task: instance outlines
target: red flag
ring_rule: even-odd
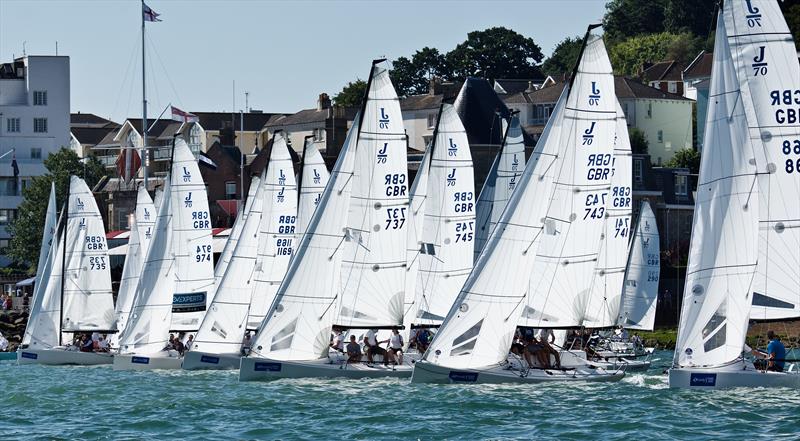
[[[190,123],[198,122],[199,118],[195,115],[191,113],[182,110],[176,107],[172,106],[171,107],[172,120],[181,122]]]
[[[141,165],[141,159],[138,153],[135,149],[126,149],[120,149],[120,153],[116,161],[117,171],[119,176],[125,183],[129,183],[133,177],[137,174]],[[130,175],[128,175],[128,169],[126,159],[126,150],[130,150],[131,160]]]

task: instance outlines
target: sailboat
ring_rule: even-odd
[[[142,185],[138,190],[136,206],[130,228],[129,241],[115,307],[116,320],[119,331],[112,340],[112,346],[117,347],[119,338],[124,331],[131,310],[133,306],[135,291],[153,234],[156,216],[155,207],[146,189]]]
[[[328,356],[332,325],[346,329],[401,328],[403,320],[403,301],[405,294],[407,233],[406,219],[408,207],[406,141],[398,99],[382,60],[375,60],[371,69],[361,111],[348,135],[324,193],[266,318],[259,329],[250,356],[242,358],[239,380],[250,380],[286,377],[334,377],[409,376],[409,365],[384,367],[379,363],[373,367]]]
[[[313,140],[314,136],[306,136],[304,148],[302,159],[301,175],[299,181],[300,186],[298,207],[297,212],[297,228],[296,235],[299,239],[304,234],[313,215],[319,203],[330,176],[323,159]]]
[[[417,256],[411,256],[419,261],[417,273],[415,300],[405,320],[411,326],[435,327],[440,325],[462,287],[473,266],[472,256],[475,234],[475,217],[474,176],[471,154],[465,129],[453,106],[442,103],[430,148],[429,162],[425,162],[427,187],[420,239],[417,248]]]
[[[655,216],[648,201],[643,201],[639,213],[639,218],[631,247],[630,256],[625,276],[625,284],[616,324],[632,330],[645,330],[650,331],[654,329],[660,274],[660,250],[659,235]]]
[[[238,242],[227,270],[223,276],[191,349],[184,358],[183,369],[234,369],[239,367],[246,333],[255,329],[254,322],[260,323],[268,305],[272,303],[278,287],[286,271],[294,246],[294,231],[297,208],[297,199],[292,161],[283,132],[275,134],[268,166],[254,196]]]
[[[777,2],[752,0],[744,2],[726,2],[718,15],[709,103],[683,303],[673,364],[669,372],[669,387],[707,389],[737,387],[800,387],[800,377],[792,364],[786,363],[785,372],[761,372],[745,357],[744,346],[749,319],[797,318],[800,299],[800,276],[796,267],[800,252],[800,210],[795,202],[800,191],[793,144],[798,136],[794,91],[800,88],[800,69],[793,40]]]
[[[518,183],[525,166],[525,148],[522,130],[518,115],[514,113],[506,130],[501,150],[495,158],[476,204],[476,224],[474,257],[476,261],[491,232],[495,227],[511,196]]]
[[[206,189],[195,158],[182,138],[176,138],[174,142],[170,172],[165,184],[164,196],[156,219],[155,230],[136,290],[134,305],[120,343],[119,353],[114,357],[114,369],[142,369],[179,368],[182,360],[175,351],[165,351],[169,334],[176,322],[192,325],[196,319],[195,331],[207,307],[214,285],[211,228]],[[185,317],[174,320],[181,315]]]
[[[601,37],[590,34],[594,26],[590,26],[584,39],[581,53],[570,83],[564,90],[507,206],[459,295],[423,357],[414,367],[412,382],[477,383],[575,381],[617,381],[625,374],[620,371],[608,372],[601,368],[583,367],[572,369],[515,369],[506,361],[517,325],[530,326],[534,320],[539,327],[579,321],[580,316],[558,315],[568,313],[545,302],[540,307],[538,297],[547,294],[538,289],[543,280],[551,280],[556,266],[566,266],[584,273],[561,275],[572,283],[588,280],[594,267],[594,260],[580,257],[570,260],[565,256],[548,263],[540,254],[547,241],[565,241],[561,236],[570,237],[571,252],[579,251],[576,244],[586,248],[585,254],[596,254],[603,222],[603,194],[609,191],[616,117],[612,69]],[[588,233],[579,238],[569,236],[570,229],[584,230],[590,225],[595,231],[596,241]],[[553,295],[572,297],[557,300],[576,303],[578,293],[558,292]],[[552,274],[543,274],[541,266],[546,266]],[[542,309],[531,311],[530,302]],[[591,143],[583,142],[590,135]]]
[[[66,202],[53,243],[42,269],[41,283],[42,287],[32,309],[26,332],[27,347],[18,351],[18,362],[23,365],[32,363],[58,365],[69,364],[91,365],[96,364],[110,364],[113,356],[109,353],[80,352],[76,347],[67,344],[63,339],[71,333],[116,332],[108,252],[103,221],[91,191],[83,180],[71,175]]]

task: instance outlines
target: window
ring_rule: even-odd
[[[117,212],[118,229],[122,230],[126,230],[130,227],[128,210],[122,209],[118,209]]]
[[[47,122],[47,118],[34,118],[34,133],[47,133],[48,131]]]
[[[437,115],[435,114],[429,114],[427,117],[427,124],[429,129],[431,129],[435,128]]]
[[[10,240],[8,239],[0,239],[0,254],[4,254],[6,253],[6,249],[8,248],[10,244]]]
[[[657,142],[659,143],[663,143],[663,130],[658,130],[657,135]]]
[[[647,105],[646,118],[652,118],[652,103],[648,103]]]
[[[644,183],[643,182],[643,160],[639,159],[635,159],[634,162],[634,182],[638,184]]]
[[[16,210],[10,209],[0,209],[0,225],[6,225],[13,221],[16,217]]]
[[[677,82],[672,81],[668,83],[668,92],[671,93],[677,93]]]
[[[236,198],[236,194],[237,186],[235,181],[228,181],[225,183],[225,187],[226,195],[227,199],[234,199]]]
[[[31,148],[31,156],[30,154],[31,159],[41,159],[42,157],[42,149],[40,148]]]
[[[46,106],[47,104],[47,91],[34,91],[33,99],[35,107],[36,106]]]
[[[319,142],[324,141],[325,130],[322,128],[318,128],[313,130],[313,141],[315,142]]]
[[[16,133],[20,132],[20,118],[7,118],[6,123],[7,121],[7,125],[6,130],[9,133]]]
[[[660,82],[658,81],[654,81],[650,83],[651,87],[658,89],[660,88]]]
[[[16,185],[16,180],[12,177],[6,177],[4,178],[0,178],[0,196],[17,196]]]
[[[678,196],[684,196],[688,195],[688,175],[675,175],[675,194]]]

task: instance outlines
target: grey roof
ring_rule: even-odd
[[[70,114],[70,123],[71,127],[104,127],[109,125],[119,127],[119,124],[91,113],[83,113],[79,112]]]
[[[271,118],[262,125],[266,128],[273,127],[279,127],[304,124],[319,122],[323,122],[328,118],[329,110],[334,111],[336,110],[333,108],[327,108],[320,110],[315,108],[311,109],[305,109],[293,114],[285,115]],[[357,110],[352,108],[344,108],[344,117],[351,121],[355,116]]]
[[[682,74],[684,67],[683,65],[673,60],[656,63],[645,69],[642,73],[642,79],[647,82],[656,81],[682,81]]]
[[[711,70],[713,62],[713,52],[701,51],[683,72],[683,78],[709,78],[711,75]]]
[[[441,95],[422,94],[420,95],[415,95],[409,96],[400,100],[401,111],[406,111],[436,109],[441,105],[443,96]]]
[[[75,138],[83,145],[94,146],[101,142],[107,135],[115,133],[118,129],[117,127],[73,127],[69,130]]]
[[[624,99],[648,98],[649,99],[663,99],[683,101],[692,101],[680,95],[665,92],[642,83],[637,80],[621,76],[615,76],[615,91],[617,98]],[[563,90],[566,84],[562,82],[530,93],[524,93],[529,103],[536,104],[546,104],[555,103]]]
[[[498,79],[494,81],[496,92],[498,84],[503,91],[504,89],[506,95],[510,95],[529,90],[534,90],[544,82],[546,78],[538,78],[536,79]]]
[[[236,131],[242,130],[241,125],[241,116],[238,112],[234,113],[226,112],[190,112],[197,116],[202,127],[208,131],[215,131],[230,126],[233,120],[233,126]],[[244,131],[261,131],[264,126],[271,117],[276,116],[284,115],[286,114],[278,113],[248,112],[243,114],[244,126]]]

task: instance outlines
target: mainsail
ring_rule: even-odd
[[[741,355],[748,325],[752,290],[758,258],[758,240],[759,206],[757,174],[760,164],[748,132],[748,125],[733,59],[729,48],[725,23],[719,13],[717,24],[703,151],[700,169],[683,301],[673,366],[719,366],[735,360]]]
[[[502,147],[494,161],[479,196],[476,206],[476,223],[474,258],[476,261],[491,232],[495,227],[513,192],[525,167],[525,148],[522,130],[519,119],[516,114],[511,117],[511,121],[507,129]]]
[[[600,244],[598,260],[594,272],[586,309],[583,319],[583,326],[591,328],[610,327],[616,323],[619,312],[628,257],[632,210],[632,156],[626,118],[619,103],[617,101],[616,131],[611,182],[611,191],[606,200],[604,227]]]
[[[206,190],[195,159],[184,140],[177,138],[173,148],[173,160],[155,226],[155,235],[150,246],[136,291],[134,306],[120,344],[122,353],[156,353],[165,347],[170,329],[179,330],[194,330],[198,328],[213,286],[212,248],[210,222]]]
[[[341,273],[342,298],[339,317],[336,323],[346,328],[402,326],[406,271],[407,228],[406,221],[409,202],[408,198],[406,137],[398,98],[385,67],[374,64],[370,75],[355,152],[354,179],[344,247],[343,267]]]
[[[410,320],[414,324],[440,324],[462,287],[473,266],[472,254],[474,249],[475,217],[474,177],[472,159],[466,132],[458,115],[452,105],[442,104],[431,149],[429,177],[419,252],[419,264],[415,303]]]
[[[652,330],[654,325],[658,293],[658,285],[660,277],[660,252],[659,235],[654,214],[648,202],[643,200],[639,214],[639,218],[631,246],[630,255],[626,272],[624,289],[617,324],[629,329],[646,330]]]
[[[313,360],[326,356],[329,346],[331,326],[337,313],[340,273],[348,211],[352,187],[356,140],[359,127],[357,115],[344,143],[320,202],[311,219],[306,233],[302,236],[294,258],[254,341],[252,350],[255,355],[282,360]]]
[[[800,65],[794,40],[776,0],[725,1],[723,16],[727,31],[727,38],[741,93],[739,105],[743,105],[749,129],[748,134],[756,151],[756,159],[762,173],[758,174],[759,202],[759,237],[758,266],[753,289],[751,320],[774,320],[800,317],[800,206],[797,202],[797,196],[800,192],[800,114],[797,107],[800,99]]]
[[[303,167],[301,173],[299,200],[297,211],[297,237],[300,239],[307,229],[312,216],[321,199],[322,194],[330,177],[322,156],[316,146],[312,137],[306,137],[305,142],[303,158]]]
[[[246,328],[256,330],[263,320],[285,275],[295,247],[295,230],[297,211],[297,188],[293,164],[284,132],[277,132],[274,137],[269,165],[265,174],[263,204],[259,235],[258,251],[254,269],[255,273]]]

